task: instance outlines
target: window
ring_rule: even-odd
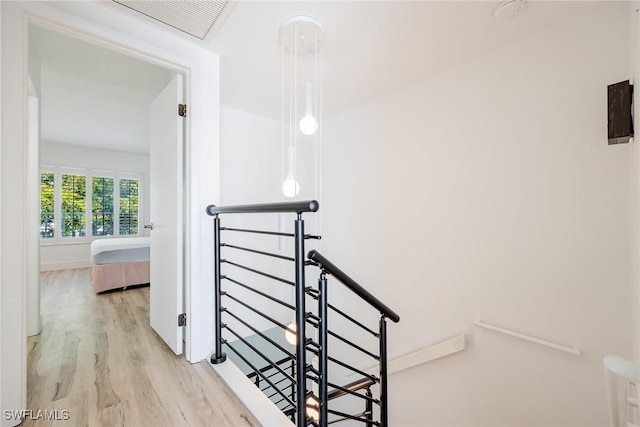
[[[62,221],[61,234],[62,237],[82,237],[86,235],[85,229],[86,217],[86,176],[70,174],[62,174],[61,197],[62,197],[61,210],[61,217]]]
[[[114,179],[105,177],[94,177],[92,179],[92,236],[114,236]]]
[[[40,209],[40,233],[42,239],[54,238],[54,190],[55,186],[54,181],[55,177],[54,173],[48,172],[41,173],[41,186]]]
[[[121,179],[119,189],[119,204],[120,208],[119,212],[120,228],[119,226],[120,235],[127,235],[138,234],[138,216],[139,202],[138,193],[139,181],[136,179]]]
[[[94,172],[86,170],[50,167],[45,166],[41,172],[40,215],[40,234],[42,240],[51,243],[56,243],[89,239],[95,237],[103,237],[124,235],[131,236],[140,234],[139,223],[142,209],[140,197],[141,183],[140,175],[122,172]]]

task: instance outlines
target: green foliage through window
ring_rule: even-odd
[[[61,235],[64,237],[82,237],[86,235],[85,227],[86,221],[86,176],[69,174],[62,174],[61,192],[62,202],[61,206],[62,224]]]
[[[92,236],[110,236],[114,235],[114,178],[92,177]]]
[[[42,239],[87,237],[87,228],[92,236],[139,235],[139,217],[140,207],[139,200],[140,180],[135,178],[120,178],[96,176],[78,173],[62,173],[43,171],[41,175],[40,210],[40,234]]]
[[[138,235],[139,191],[139,181],[136,179],[121,179],[119,187],[119,202],[120,206],[119,211],[119,231],[120,235]]]
[[[41,174],[40,218],[40,232],[41,238],[54,238],[54,203],[55,177],[54,173],[45,172]]]

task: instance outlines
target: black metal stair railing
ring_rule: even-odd
[[[282,359],[248,374],[247,377],[252,380],[259,389],[284,413],[291,418],[295,411],[295,407],[289,404],[289,400],[293,400],[295,395],[295,381],[292,379],[295,374],[295,359],[291,357],[286,357]],[[281,396],[279,390],[288,390],[290,399],[286,399]],[[283,374],[282,371],[289,369],[289,375]],[[261,380],[263,376],[270,381]]]
[[[339,416],[331,422],[346,420],[361,421],[369,426],[374,425],[388,426],[387,371],[387,332],[386,319],[388,318],[394,322],[399,322],[399,315],[392,310],[369,292],[329,260],[317,251],[313,250],[308,253],[308,259],[321,270],[318,281],[319,285],[318,297],[319,309],[323,314],[320,321],[320,342],[327,343],[324,347],[324,352],[319,352],[319,365],[326,367],[320,371],[325,373],[328,362],[332,362],[345,368],[362,377],[346,386],[342,386],[329,382],[327,374],[319,376],[319,387],[320,401],[319,408],[321,420],[328,420],[330,415]],[[328,303],[327,274],[332,276],[359,297],[380,313],[379,328],[378,332],[374,331],[336,307]],[[328,318],[327,311],[329,309],[348,321],[379,340],[379,353],[376,354],[344,338],[340,335],[328,329]],[[328,356],[328,340],[329,335],[334,338],[366,356],[370,357],[378,362],[379,370],[379,376],[369,374],[333,357]],[[328,408],[328,402],[332,400],[346,395],[354,396],[365,402],[365,411],[357,415],[349,414]],[[374,398],[371,391],[371,386],[377,383],[379,388],[378,399]],[[378,419],[374,421],[373,406],[378,406],[379,410]],[[366,389],[366,394],[356,393],[362,389]],[[329,394],[328,387],[332,387],[333,391]],[[342,357],[345,352],[340,352]],[[327,402],[324,406],[322,402]]]
[[[319,207],[316,201],[299,202],[216,207],[210,204],[205,211],[214,218],[214,280],[216,336],[214,353],[211,358],[212,364],[223,363],[227,358],[224,347],[236,364],[242,365],[247,375],[265,394],[269,399],[299,427],[308,425],[325,426],[347,420],[358,421],[368,426],[388,426],[386,319],[399,322],[399,316],[317,251],[312,249],[305,258],[305,241],[321,237],[305,234],[303,214],[316,212]],[[294,233],[270,231],[254,228],[221,226],[220,215],[245,214],[295,213]],[[377,327],[366,326],[367,321],[350,312],[350,308],[340,307],[338,302],[329,303],[328,276],[333,277],[380,315]],[[293,254],[274,253],[262,247],[258,248],[252,238],[270,237],[294,239]],[[368,336],[376,342],[375,348],[334,329],[341,322],[355,326],[359,336]],[[318,267],[320,271],[317,287],[306,285],[306,268]],[[284,341],[284,334],[293,332],[283,319],[292,313],[294,317],[295,338],[293,346]],[[362,368],[363,364],[376,364],[380,367],[375,375]],[[280,295],[293,290],[294,297],[290,304]],[[231,241],[234,235],[238,241]],[[356,380],[346,381],[355,376]]]

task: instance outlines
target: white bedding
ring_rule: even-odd
[[[148,248],[150,244],[150,237],[131,237],[129,238],[117,238],[99,239],[92,242],[90,246],[90,260],[95,261],[96,256],[102,253],[142,248]]]

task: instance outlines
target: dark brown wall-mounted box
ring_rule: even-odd
[[[634,136],[633,127],[632,105],[633,99],[633,86],[629,80],[614,84],[608,86],[608,141],[609,145],[627,143]]]

